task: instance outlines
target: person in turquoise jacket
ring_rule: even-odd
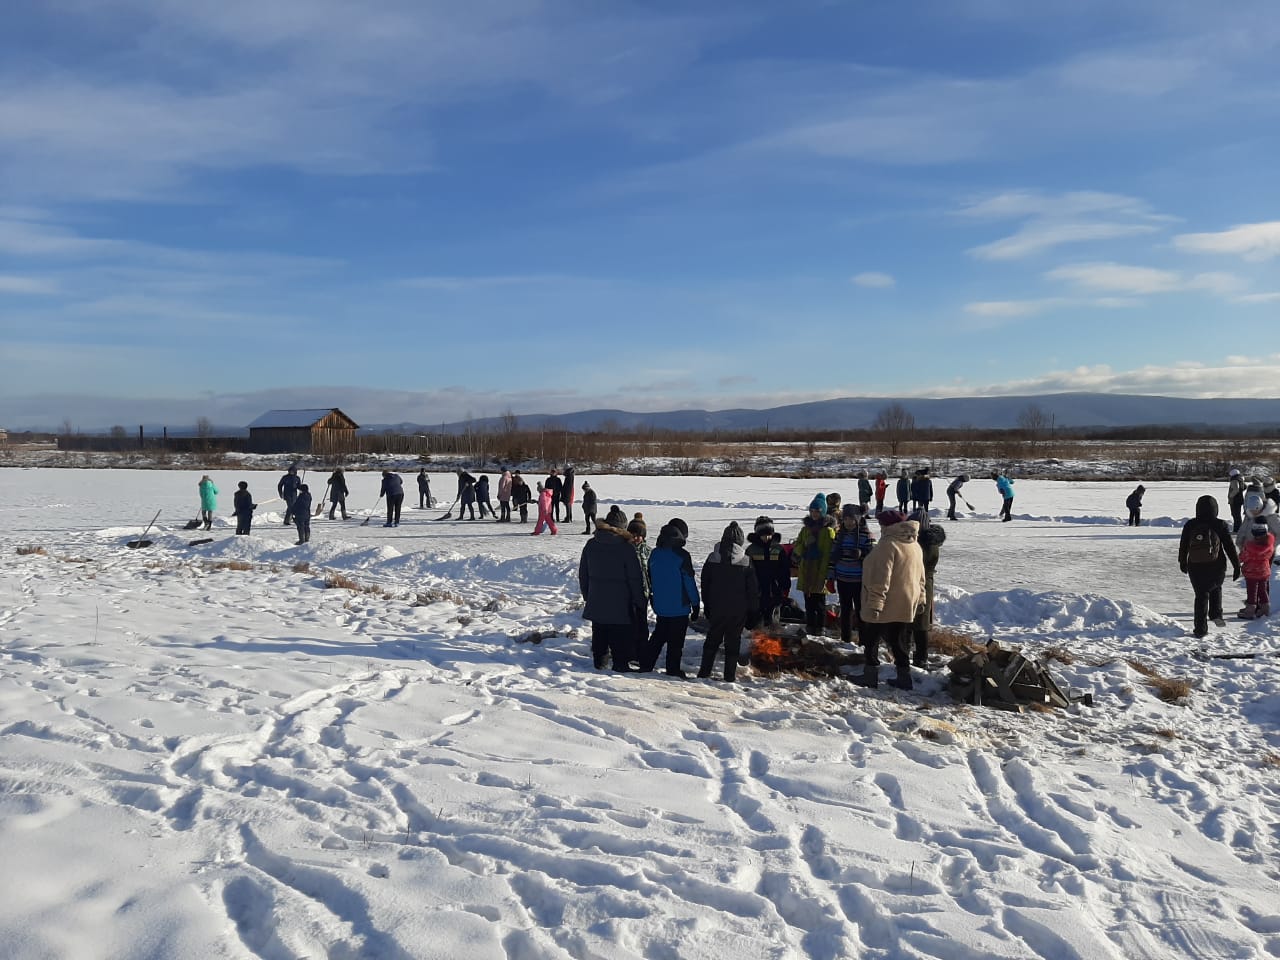
[[[198,485],[201,507],[201,517],[205,530],[211,529],[214,512],[217,508],[217,498],[218,490],[208,475],[203,475]]]
[[[1003,498],[1003,502],[1000,514],[1003,522],[1010,522],[1011,518],[1011,511],[1014,498],[1013,481],[1000,473],[993,471],[990,477],[995,481],[998,491]]]

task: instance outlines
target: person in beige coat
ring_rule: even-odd
[[[860,639],[864,648],[865,668],[862,677],[855,680],[860,686],[878,687],[879,648],[882,641],[888,643],[898,671],[892,683],[900,689],[912,689],[908,643],[912,623],[924,604],[926,595],[926,574],[921,551],[917,543],[918,523],[904,519],[900,511],[888,510],[878,515],[882,536],[863,562]]]

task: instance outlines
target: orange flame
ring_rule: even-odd
[[[763,668],[780,669],[785,655],[785,651],[779,639],[761,631],[753,632],[750,648],[751,659],[754,664]]]

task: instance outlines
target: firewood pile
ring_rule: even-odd
[[[787,672],[811,675],[838,676],[842,667],[863,664],[863,655],[860,649],[825,642],[805,636],[801,627],[798,632],[785,627],[752,632],[749,642],[750,663],[753,669],[763,674]]]
[[[1039,709],[1069,706],[1073,701],[1092,706],[1092,697],[1088,693],[1072,697],[1060,687],[1043,664],[1032,661],[1023,656],[1020,649],[1004,649],[995,641],[991,641],[982,650],[955,657],[948,666],[950,673],[949,692],[962,702],[1022,713],[1026,708]]]

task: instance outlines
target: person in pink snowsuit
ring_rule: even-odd
[[[538,487],[539,494],[538,501],[538,519],[535,527],[531,535],[538,535],[543,531],[544,527],[549,528],[551,535],[558,534],[558,529],[553,515],[552,508],[554,497],[554,491],[550,488],[539,482]]]
[[[1246,604],[1237,614],[1242,619],[1252,619],[1269,616],[1270,610],[1270,581],[1272,561],[1275,553],[1275,538],[1264,520],[1256,519],[1250,527],[1250,539],[1244,543],[1239,552],[1240,562],[1246,582]]]

